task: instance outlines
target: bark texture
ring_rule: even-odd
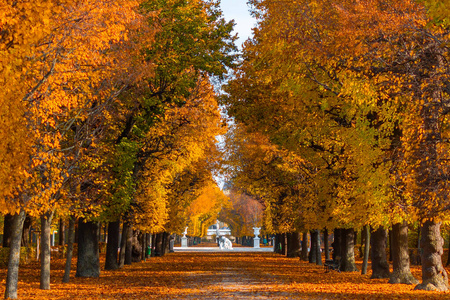
[[[130,229],[128,222],[124,221],[123,221],[121,237],[120,241],[120,245],[119,264],[119,268],[123,267],[125,263],[126,249],[126,244],[128,233],[128,232]]]
[[[391,243],[393,266],[393,272],[390,278],[389,283],[395,284],[399,283],[406,284],[416,284],[420,282],[411,274],[410,267],[409,255],[408,246],[408,227],[406,222],[394,224],[391,233]]]
[[[379,279],[390,278],[390,273],[389,264],[387,260],[386,248],[387,242],[387,237],[388,239],[386,228],[380,227],[376,230],[372,230],[371,237],[371,250],[372,270],[372,274],[371,279]]]
[[[369,225],[366,225],[363,230],[364,234],[361,235],[364,235],[364,255],[362,269],[361,274],[365,274],[367,273],[367,269],[369,257],[370,245],[370,229]]]
[[[320,246],[318,243],[319,237],[318,239],[319,231],[317,230],[312,230],[310,231],[311,241],[311,245],[309,255],[309,263],[314,263],[319,264],[320,259],[321,260],[318,255],[319,252],[320,254]]]
[[[12,216],[11,221],[12,226],[11,233],[10,246],[10,250],[8,262],[8,269],[7,273],[5,295],[5,299],[17,299],[18,274],[19,270],[20,255],[20,251],[22,235],[23,224],[25,219],[25,213],[22,209],[19,214]]]
[[[63,219],[61,218],[60,217],[59,224],[59,241],[58,239],[59,246],[64,246],[65,244],[65,223]]]
[[[108,222],[108,236],[106,253],[105,262],[105,270],[114,270],[119,268],[118,261],[119,236],[120,232],[120,221],[113,222]]]
[[[65,268],[64,276],[62,281],[67,284],[70,280],[71,263],[73,254],[73,247],[75,239],[75,221],[76,221],[74,216],[70,216],[68,230],[68,237],[67,252]]]
[[[328,229],[325,229],[323,233],[324,245],[324,252],[325,258],[326,260],[330,259],[329,242],[329,236]]]
[[[49,211],[40,216],[41,224],[41,241],[40,248],[41,246],[40,257],[41,269],[40,280],[40,289],[46,290],[50,290],[50,274],[51,252],[51,245],[50,241],[51,229],[51,224],[53,216],[53,211]]]
[[[296,232],[292,232],[294,233],[288,233],[288,250],[287,257],[299,257],[300,251],[300,233]]]
[[[3,248],[9,248],[11,243],[11,239],[13,231],[13,228],[14,216],[10,214],[6,214],[4,217],[3,243],[2,244]]]
[[[80,219],[78,225],[78,255],[76,277],[100,277],[99,247],[98,246],[98,223],[92,221],[86,222],[82,219]]]
[[[440,233],[440,229],[441,223],[428,220],[422,226],[420,243],[422,251],[421,259],[422,261],[422,283],[415,287],[416,290],[441,291],[447,291],[449,288],[447,273],[443,266],[441,258],[443,250],[444,241]]]
[[[334,229],[334,239],[331,245],[333,249],[332,258],[334,260],[336,260],[337,257],[341,258],[342,256],[341,251],[342,237],[342,233],[343,229],[342,229],[336,228],[338,229]]]
[[[307,232],[305,232],[302,234],[302,238],[301,247],[302,245],[301,254],[301,258],[303,261],[307,261],[308,259],[308,236]]]
[[[354,247],[355,249],[354,238],[355,235],[353,227],[349,229],[341,229],[341,263],[340,270],[344,272],[349,272],[358,271],[355,262],[355,258]]]

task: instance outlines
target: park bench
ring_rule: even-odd
[[[324,272],[329,272],[330,270],[334,270],[338,272],[340,272],[340,268],[341,260],[340,256],[337,256],[334,260],[332,259],[326,259],[324,265],[326,271]]]

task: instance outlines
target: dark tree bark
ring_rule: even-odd
[[[311,230],[310,233],[311,241],[311,245],[309,253],[309,263],[318,263],[319,258],[318,258],[317,254],[318,252],[317,248],[319,247],[318,243],[318,239],[317,234],[318,236],[318,231],[316,230]]]
[[[17,299],[17,294],[18,278],[20,258],[20,251],[23,225],[26,215],[22,209],[19,214],[13,216],[9,219],[11,223],[10,240],[10,250],[8,262],[8,269],[7,273],[5,295],[5,299]]]
[[[63,219],[61,218],[60,217],[59,224],[59,238],[58,242],[59,246],[64,246],[65,244],[65,223]]]
[[[40,257],[41,269],[40,267],[41,272],[40,277],[40,289],[46,290],[50,290],[50,273],[51,251],[51,245],[50,240],[51,230],[51,226],[53,215],[53,211],[48,211],[40,217],[41,223],[41,242],[40,247],[41,245]]]
[[[132,263],[133,252],[132,254],[133,247],[132,245],[133,241],[133,229],[131,228],[131,224],[128,224],[128,228],[126,238],[125,257],[124,265],[131,265]]]
[[[300,251],[300,233],[298,232],[294,232],[292,233],[288,233],[288,250],[287,257],[299,257]]]
[[[78,255],[77,264],[76,277],[99,277],[100,275],[99,246],[98,239],[98,223],[91,221],[86,222],[82,219],[79,219],[78,226]]]
[[[393,235],[392,230],[389,230],[388,232],[389,248],[388,247],[389,251],[389,261],[392,262],[393,260]]]
[[[393,225],[391,233],[391,244],[393,264],[393,272],[390,278],[389,283],[395,284],[399,283],[406,284],[416,284],[420,282],[411,274],[410,267],[409,255],[408,246],[408,227],[406,222],[402,222]]]
[[[341,229],[341,248],[340,246],[341,252],[341,263],[340,270],[344,272],[348,272],[359,271],[356,267],[355,261],[354,246],[354,228],[348,229]]]
[[[73,253],[73,247],[75,239],[75,223],[76,221],[74,216],[70,216],[69,222],[68,233],[68,237],[67,252],[65,268],[64,276],[62,281],[67,284],[70,280],[70,277],[71,265]]]
[[[10,214],[6,214],[4,217],[4,226],[3,241],[2,246],[3,244],[3,248],[9,248],[11,243],[11,239],[13,231],[13,226],[14,216]]]
[[[164,255],[168,253],[169,253],[170,245],[170,234],[168,232],[164,232],[163,235],[164,239],[162,240],[164,241],[163,244],[163,250],[164,248],[163,255]],[[193,239],[195,242],[195,237]]]
[[[151,257],[155,257],[156,256],[155,251],[156,253],[156,234],[152,234],[151,239]]]
[[[118,261],[119,236],[120,234],[120,221],[108,222],[108,236],[106,253],[105,264],[105,270],[115,270],[119,268]]]
[[[304,261],[308,261],[308,233],[303,231],[302,242],[301,259]]]
[[[335,260],[339,257],[340,258],[342,258],[341,248],[342,240],[342,233],[343,229],[336,228],[335,230],[334,228],[334,240],[331,245],[332,245],[333,251],[332,255],[332,259]]]
[[[314,230],[316,233],[316,249],[315,247],[316,255],[316,264],[319,265],[323,265],[322,261],[321,252],[321,243],[320,234],[320,230]]]
[[[162,242],[163,244],[162,237],[162,233],[158,233],[156,234],[155,247],[155,256],[160,257],[158,256],[162,256]]]
[[[325,259],[328,260],[330,259],[329,242],[329,236],[328,229],[324,229],[323,237],[324,239],[324,249]]]
[[[369,257],[370,243],[370,229],[369,225],[366,225],[364,228],[364,239],[364,255],[362,269],[361,274],[363,274],[363,275],[367,273],[367,269]]]
[[[386,228],[380,227],[376,230],[373,230],[371,234],[371,248],[372,270],[372,274],[371,279],[375,279],[390,278],[389,264],[387,260],[386,248],[387,240],[387,233]]]
[[[142,258],[142,247],[143,249],[142,240],[142,235],[143,235],[139,230],[135,230],[133,231],[132,244],[132,262],[140,262]]]
[[[128,233],[130,229],[128,222],[125,219],[123,222],[120,243],[119,265],[119,268],[123,267],[125,263],[126,249],[127,239]]]
[[[422,263],[422,283],[417,285],[414,289],[418,290],[439,291],[445,291],[449,290],[448,277],[447,273],[442,264],[441,257],[443,253],[443,249],[444,241],[440,233],[440,227],[442,223],[428,220],[422,226],[420,243],[422,251],[421,259]]]
[[[27,215],[26,216],[23,227],[22,240],[21,245],[22,243],[22,247],[27,247],[29,246],[30,234],[32,222],[31,216]]]

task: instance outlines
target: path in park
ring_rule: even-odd
[[[288,258],[272,252],[270,248],[263,248],[256,252],[250,248],[236,248],[232,251],[221,251],[216,247],[177,249],[175,253],[171,253],[162,257],[153,257],[144,262],[137,263],[112,271],[102,270],[100,278],[75,278],[76,260],[73,260],[71,280],[70,284],[61,284],[63,273],[64,259],[52,259],[51,291],[39,290],[39,263],[35,262],[21,266],[19,278],[19,299],[94,299],[188,299],[314,299],[450,299],[450,293],[441,293],[414,291],[414,286],[388,284],[388,279],[370,279],[370,274],[362,275],[358,272],[344,273],[332,272],[326,273],[323,267],[301,261],[297,258]],[[420,267],[413,266],[412,272],[419,279],[421,272]],[[0,278],[6,278],[6,268],[0,268]],[[104,253],[101,258],[101,264],[104,265]],[[360,259],[356,266],[361,267]],[[0,294],[5,291],[0,289]]]
[[[261,248],[257,249],[248,247],[233,248],[233,250],[220,250],[216,247],[192,247],[188,248],[175,248],[175,252],[179,255],[205,255],[213,258],[215,262],[209,271],[204,271],[200,272],[196,271],[189,273],[185,280],[185,287],[188,292],[183,295],[178,295],[173,299],[293,299],[292,293],[284,292],[280,292],[275,286],[280,284],[280,279],[268,272],[261,272],[255,273],[254,267],[258,267],[259,262],[254,258],[261,258],[264,262],[264,253],[269,253],[273,252],[273,248]]]

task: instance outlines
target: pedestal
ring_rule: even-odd
[[[188,239],[186,237],[182,237],[181,240],[181,247],[188,247]]]
[[[254,248],[260,248],[260,238],[256,237],[253,239],[254,243]]]

